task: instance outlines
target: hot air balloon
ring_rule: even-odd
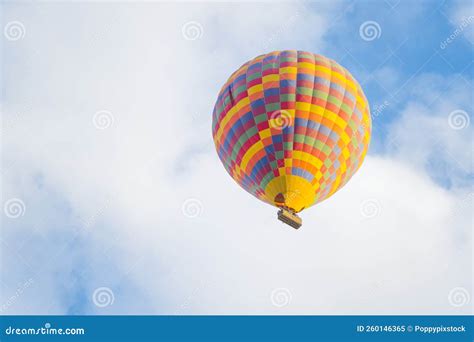
[[[361,166],[369,145],[371,133],[371,120],[368,102],[359,84],[347,70],[334,61],[321,55],[303,51],[285,50],[261,55],[247,62],[231,75],[220,91],[213,111],[212,132],[217,154],[230,176],[245,190],[259,199],[279,209],[277,218],[295,228],[299,228],[303,223],[297,213],[328,198],[344,185]]]

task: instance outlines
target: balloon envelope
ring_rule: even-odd
[[[332,60],[320,55],[302,51],[289,50],[272,52],[252,59],[232,74],[219,93],[213,113],[212,131],[217,153],[227,171],[238,184],[254,196],[272,205],[298,212],[326,199],[343,186],[360,167],[368,148],[371,131],[371,122],[368,102],[359,84],[347,70]]]

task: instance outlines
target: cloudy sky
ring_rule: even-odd
[[[474,10],[469,1],[385,1],[163,3],[159,2],[96,2],[2,3],[1,16],[2,203],[0,305],[2,314],[463,314],[472,313],[472,233],[473,191],[472,146]],[[302,213],[304,224],[298,232],[276,220],[276,210],[244,192],[227,174],[215,153],[211,133],[211,113],[219,89],[231,73],[246,61],[262,53],[284,49],[297,49],[322,54],[348,68],[364,88],[372,110],[373,134],[369,153],[361,169],[344,188],[326,201]]]

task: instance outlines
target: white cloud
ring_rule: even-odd
[[[436,178],[444,181],[448,186],[458,190],[468,188],[473,171],[472,166],[472,148],[470,144],[473,132],[470,120],[472,113],[472,98],[468,87],[462,77],[458,75],[451,77],[443,77],[431,74],[422,74],[413,81],[408,92],[411,99],[401,111],[401,119],[396,121],[391,127],[389,139],[390,144],[389,148],[400,158],[422,168]]]
[[[164,273],[150,271],[149,264],[143,263],[131,272],[139,287],[158,294],[154,298],[158,312],[168,313],[188,296],[192,297],[186,313],[293,313],[454,313],[467,311],[454,310],[445,299],[449,290],[457,285],[469,286],[470,276],[464,272],[469,253],[469,211],[464,208],[455,218],[456,198],[410,167],[394,160],[369,157],[358,175],[339,193],[329,200],[303,213],[304,225],[300,231],[295,231],[276,220],[276,210],[259,203],[236,186],[214,161],[214,156],[206,156],[201,162],[189,182],[163,210],[164,217],[145,227],[149,233],[135,231],[135,245],[128,239],[120,239],[124,249],[138,250],[146,256],[153,255],[168,267]],[[202,216],[192,220],[178,214],[181,200],[188,194],[198,198],[204,207]],[[275,288],[286,288],[292,293],[291,303],[283,308],[273,306],[270,297]],[[361,214],[360,204],[369,198],[375,198],[380,205],[379,215],[369,219]],[[467,241],[456,241],[451,226],[456,218]],[[163,297],[167,297],[170,307],[159,307]],[[131,226],[140,226],[141,222],[130,222]],[[168,290],[163,293],[163,282]]]

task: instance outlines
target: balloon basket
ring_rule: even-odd
[[[300,228],[302,224],[302,219],[294,212],[288,209],[284,208],[280,208],[278,212],[278,219],[283,222],[296,229]]]

